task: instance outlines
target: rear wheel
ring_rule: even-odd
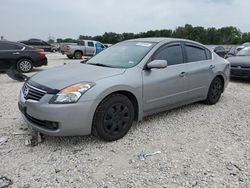
[[[70,59],[73,59],[73,56],[69,55],[66,56]]]
[[[33,64],[31,60],[27,59],[22,59],[18,61],[17,64],[17,69],[18,71],[23,73],[27,73],[31,71],[32,71],[33,67]]]
[[[114,94],[110,96],[103,100],[96,110],[94,118],[93,123],[92,133],[96,136],[106,141],[114,141],[119,139],[125,136],[131,127],[134,120],[134,109],[133,105],[129,99],[125,96],[120,94]]]
[[[75,60],[76,59],[81,59],[83,55],[82,52],[78,51],[74,53]]]
[[[220,79],[222,78],[216,77],[212,82],[209,89],[208,93],[207,98],[204,102],[206,103],[204,104],[212,105],[216,104],[219,100],[223,91],[223,81]]]

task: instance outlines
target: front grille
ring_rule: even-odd
[[[25,83],[22,90],[23,92],[24,97],[26,100],[31,99],[29,100],[39,101],[40,101],[40,100],[47,92],[32,86],[27,83]]]
[[[37,119],[31,116],[26,113],[25,116],[29,121],[38,126],[42,128],[43,128],[54,131],[58,129],[59,127],[59,123],[57,122],[46,121]]]

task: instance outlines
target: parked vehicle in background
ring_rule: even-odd
[[[228,57],[235,56],[238,52],[244,48],[246,47],[242,46],[232,46],[228,52],[225,57],[227,60]]]
[[[105,48],[108,48],[112,46],[112,44],[103,44]]]
[[[242,46],[246,47],[250,47],[250,42],[247,42],[242,45]]]
[[[240,51],[236,54],[236,56],[229,57],[227,60],[230,62],[231,70],[231,77],[237,77],[250,78],[250,47],[246,47]]]
[[[23,41],[19,41],[19,42],[24,44],[38,49],[42,49],[46,52],[54,52],[56,50],[55,46],[52,45],[42,40],[38,39],[28,39],[30,40]]]
[[[202,44],[189,40],[165,38],[146,38],[126,41],[116,44],[90,59],[85,63],[74,63],[40,72],[29,79],[24,85],[19,97],[19,108],[28,126],[42,133],[54,136],[62,136],[85,135],[92,134],[107,141],[113,141],[122,138],[129,130],[132,125],[133,121],[140,121],[146,116],[183,105],[199,101],[203,101],[207,104],[212,105],[217,103],[229,82],[229,75],[230,69],[228,61],[215,54]],[[39,93],[35,97],[31,93]]]
[[[51,44],[52,48],[51,47],[51,52],[55,52],[54,53],[59,51],[59,47],[61,47],[57,44]]]
[[[63,54],[61,55],[65,55],[65,51],[67,51],[67,46],[70,45],[77,45],[77,43],[61,43],[59,48],[59,52]]]
[[[83,55],[84,56],[93,56],[99,53],[106,48],[105,47],[102,43],[101,43],[97,41],[85,40],[84,41],[80,41],[75,45],[67,45],[66,50],[64,52],[67,56],[69,59],[73,59],[73,58],[77,59],[81,59]]]
[[[223,46],[218,46],[214,48],[214,52],[221,57],[224,58],[228,52]]]
[[[33,67],[37,67],[45,65],[47,65],[47,59],[43,51],[36,49],[20,43],[7,41],[0,41],[0,68],[1,70],[5,70],[9,69],[13,66],[20,72],[26,73],[32,71]]]

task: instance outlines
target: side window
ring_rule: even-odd
[[[40,43],[35,41],[36,42],[28,41],[30,42],[26,43],[27,45],[32,46],[40,46],[41,44]]]
[[[94,47],[94,43],[92,42],[88,42],[88,46],[90,47]]]
[[[18,45],[5,43],[0,43],[0,50],[21,50],[22,48],[23,47]]]
[[[38,42],[33,42],[35,46],[44,46],[43,42],[42,42],[36,41]]]
[[[180,45],[172,45],[174,46],[170,46],[165,48],[161,50],[157,53],[155,55],[153,59],[156,60],[167,60],[169,66],[178,64],[182,64],[183,62],[183,56],[182,49]]]
[[[187,58],[187,62],[195,62],[200,61],[207,60],[207,58],[206,51],[203,49],[198,47],[186,45],[185,48],[186,48]]]
[[[42,42],[42,45],[45,46],[50,46],[50,44],[46,42]]]
[[[77,44],[77,45],[84,46],[85,46],[85,42],[83,41],[79,41]]]
[[[8,50],[8,46],[9,48],[8,44],[4,43],[0,43],[0,50]]]

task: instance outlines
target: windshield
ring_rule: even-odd
[[[243,49],[237,53],[237,56],[250,56],[250,47],[247,47]]]
[[[140,63],[140,62],[153,47],[156,43],[146,42],[141,42],[129,41],[127,42],[123,42],[113,46],[107,49],[90,59],[87,63],[87,64],[91,64],[95,65],[102,66],[117,68],[130,68],[135,66]]]

